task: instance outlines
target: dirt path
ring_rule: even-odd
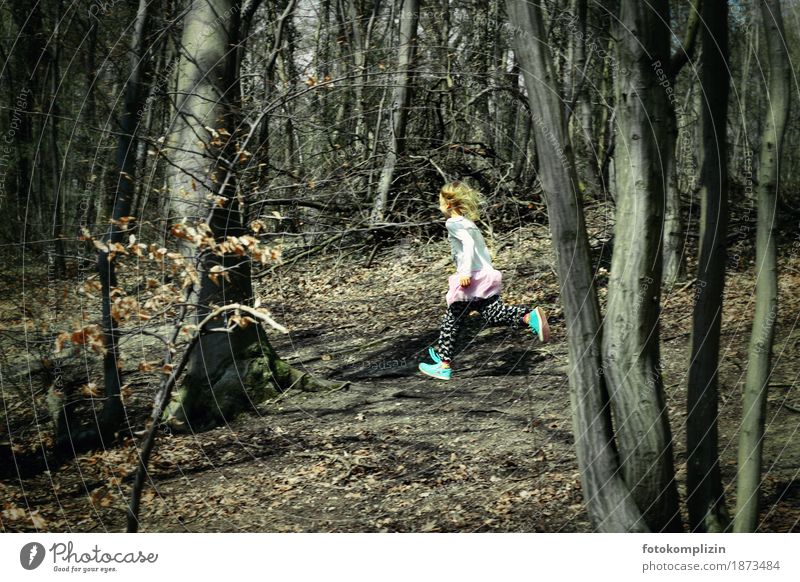
[[[260,407],[261,417],[241,417],[230,430],[220,428],[211,448],[230,447],[232,464],[196,476],[189,482],[199,504],[188,529],[235,531],[586,531],[589,527],[582,505],[577,469],[571,449],[565,346],[559,340],[542,347],[528,331],[483,327],[478,317],[471,320],[466,336],[467,346],[449,383],[421,376],[416,365],[436,336],[441,309],[439,296],[414,293],[414,286],[426,286],[428,273],[412,277],[412,272],[425,266],[425,260],[405,262],[403,275],[393,280],[381,268],[351,269],[337,296],[315,297],[314,287],[323,295],[329,282],[297,271],[291,281],[281,281],[282,289],[298,289],[307,298],[289,297],[271,306],[276,316],[302,323],[303,328],[274,340],[274,347],[295,365],[313,374],[352,382],[346,390],[319,394],[286,394],[280,401]],[[181,529],[164,503],[143,520],[151,530]],[[183,477],[158,487],[166,499],[183,496],[187,483]],[[252,457],[247,451],[249,442],[258,442]]]
[[[517,231],[501,242],[496,265],[505,273],[504,299],[510,303],[542,304],[551,312],[553,342],[541,346],[528,332],[483,327],[477,317],[469,324],[469,344],[455,362],[453,381],[443,382],[420,375],[415,367],[435,337],[443,307],[442,278],[450,268],[443,243],[397,249],[381,255],[371,268],[343,259],[335,271],[322,269],[322,262],[309,261],[261,283],[262,302],[293,332],[273,339],[274,346],[288,361],[312,374],[350,381],[346,390],[315,394],[291,392],[259,407],[257,414],[239,416],[231,425],[195,435],[163,435],[152,461],[152,484],[143,498],[142,531],[592,531],[583,504],[571,433],[566,346],[551,255],[540,230]],[[4,530],[117,531],[124,529],[124,509],[136,452],[129,441],[124,446],[80,458],[56,471],[0,483],[4,506],[2,525]],[[794,313],[780,319],[767,429],[764,531],[798,531],[800,515],[798,414],[789,408],[797,403]],[[742,321],[753,279],[733,278],[726,295],[720,395],[720,441],[723,476],[729,488],[734,479],[739,399],[747,334]],[[685,387],[692,292],[689,287],[665,296],[662,354],[679,483],[685,482]],[[135,396],[131,406],[146,410],[152,394],[145,385]]]

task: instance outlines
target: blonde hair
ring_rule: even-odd
[[[440,190],[439,196],[444,200],[460,214],[476,222],[479,218],[479,206],[482,202],[482,198],[480,193],[462,181],[455,180],[447,183]]]

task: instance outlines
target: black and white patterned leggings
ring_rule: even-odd
[[[497,294],[485,299],[477,299],[467,302],[454,302],[449,306],[442,320],[439,339],[434,349],[442,360],[451,361],[463,328],[470,311],[477,310],[487,324],[499,325],[506,324],[515,327],[526,326],[523,317],[532,310],[524,306],[505,305]]]

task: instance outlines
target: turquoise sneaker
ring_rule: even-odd
[[[450,380],[452,371],[450,367],[444,365],[441,361],[434,364],[430,364],[423,362],[419,364],[419,369],[422,373],[437,379],[446,380]]]
[[[542,343],[547,343],[550,338],[550,328],[544,310],[540,307],[536,307],[529,315],[529,327]]]

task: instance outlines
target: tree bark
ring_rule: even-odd
[[[116,176],[111,223],[103,241],[107,247],[121,243],[127,230],[126,222],[119,222],[131,213],[137,178],[136,170],[137,136],[139,129],[139,116],[144,94],[142,86],[143,77],[147,64],[144,60],[147,52],[145,38],[149,14],[148,9],[150,2],[146,0],[139,0],[131,47],[131,72],[125,87],[123,110],[119,120],[120,133],[116,153]],[[102,418],[101,435],[119,426],[123,416],[122,405],[120,399],[120,381],[118,365],[118,350],[119,332],[112,312],[111,290],[117,285],[115,260],[108,250],[101,250],[98,254],[98,270],[102,287],[102,311],[106,350],[104,362],[105,401]]]
[[[678,122],[676,110],[673,104],[669,104],[667,112],[667,130],[664,136],[666,146],[662,149],[663,159],[665,190],[665,202],[663,228],[662,253],[663,260],[662,279],[663,285],[669,288],[676,284],[685,275],[684,262],[682,258],[685,248],[680,192],[678,188],[677,170]],[[673,75],[673,88],[675,87]]]
[[[231,0],[193,0],[185,18],[178,78],[178,95],[176,128],[169,141],[173,159],[170,202],[173,216],[187,219],[188,224],[206,222],[216,241],[245,235],[244,209],[235,195],[236,148],[234,130],[237,126],[235,106],[238,99],[238,57],[232,46],[238,45],[240,4]],[[275,388],[287,388],[293,373],[277,356],[258,324],[244,327],[236,326],[229,332],[203,335],[189,358],[186,375],[176,398],[165,409],[165,420],[175,428],[205,429],[228,421],[235,415],[274,394]],[[199,323],[212,311],[212,305],[226,303],[252,304],[251,260],[234,252],[219,255],[206,250],[197,255],[197,249],[185,243],[183,251],[188,260],[198,261],[200,281],[194,301],[198,306],[195,318]],[[308,378],[295,384],[308,390],[326,388],[335,384]],[[229,328],[228,314],[221,314],[209,324],[212,328]],[[295,3],[290,0],[282,18],[292,11]],[[225,275],[214,276],[214,270],[221,268]],[[270,67],[276,55],[274,51],[270,58]]]
[[[780,166],[785,131],[789,115],[791,89],[790,85],[791,71],[785,40],[785,33],[779,0],[761,0],[761,11],[768,50],[769,68],[769,83],[768,104],[761,143],[757,185],[758,206],[756,252],[756,291],[754,321],[749,344],[748,366],[743,399],[743,417],[739,439],[737,485],[737,500],[734,527],[735,532],[755,532],[758,524],[760,483],[767,395],[770,372],[771,355],[777,312],[777,293],[776,234],[773,227],[776,221],[776,205],[780,176]]]
[[[346,4],[346,21],[350,24],[352,53],[355,76],[354,91],[356,125],[354,134],[357,154],[364,160],[368,156],[369,148],[368,126],[366,113],[365,90],[368,79],[368,58],[371,48],[371,40],[375,21],[380,11],[382,0],[372,0],[368,20],[365,14],[359,15],[357,0],[343,0]],[[366,26],[362,28],[362,23],[366,19]]]
[[[739,102],[735,137],[733,141],[732,156],[732,163],[734,170],[741,180],[752,179],[752,175],[743,175],[741,168],[743,159],[749,155],[750,143],[748,138],[747,115],[749,103],[748,94],[751,64],[753,55],[758,55],[759,33],[759,26],[746,26],[746,40],[744,44],[739,86],[741,88]],[[752,4],[748,3],[744,6],[746,23],[752,22],[756,17],[755,11]],[[745,143],[742,145],[742,138]]]
[[[703,0],[702,18],[705,25],[702,41],[702,93],[704,97],[702,112],[702,175],[699,255],[693,320],[688,388],[687,443],[687,499],[691,532],[717,532],[726,530],[729,522],[721,481],[718,453],[718,370],[720,333],[726,261],[726,241],[728,214],[727,139],[727,103],[729,87],[728,50],[728,9],[726,0]]]
[[[702,0],[694,0],[690,6],[686,33],[681,45],[672,56],[667,71],[669,86],[674,97],[668,100],[668,131],[665,136],[667,146],[662,150],[666,189],[665,196],[665,210],[663,234],[663,269],[662,280],[665,286],[671,287],[684,276],[684,263],[681,259],[685,246],[680,196],[677,180],[677,162],[678,132],[676,81],[681,68],[690,61],[694,53],[700,18],[699,12]]]
[[[610,59],[604,59],[601,83],[600,94],[604,96],[607,102],[602,104],[597,126],[599,131],[599,136],[597,140],[597,156],[599,167],[599,178],[604,192],[613,200],[614,196],[614,185],[610,177],[610,168],[613,157],[615,133],[614,128],[614,116],[613,87],[609,87],[613,82],[613,76],[610,65]],[[613,42],[610,38],[605,49],[607,53],[613,50]]]
[[[178,76],[177,117],[169,143],[175,148],[171,173],[171,219],[181,218],[192,224],[208,222],[215,239],[243,234],[241,210],[232,195],[234,184],[230,183],[222,190],[221,181],[230,167],[233,150],[230,138],[222,138],[219,130],[224,128],[230,133],[236,127],[233,112],[235,98],[230,92],[239,85],[236,52],[229,49],[238,43],[240,3],[232,0],[193,0],[185,16]],[[168,406],[166,413],[177,424],[188,422],[199,428],[219,421],[219,417],[231,412],[246,394],[241,391],[235,397],[224,393],[236,390],[234,385],[220,385],[220,379],[230,380],[230,373],[244,378],[244,370],[237,370],[236,361],[257,339],[254,325],[226,334],[211,334],[203,336],[190,358],[180,397]],[[211,302],[248,303],[252,301],[249,260],[205,252],[198,261],[201,280],[193,300],[199,305],[195,318],[200,321],[209,313]],[[198,249],[183,242],[183,253],[188,261],[194,261]],[[210,276],[211,268],[229,269],[227,276],[221,276],[214,281]],[[226,321],[216,321],[212,327],[227,327]]]
[[[587,54],[587,29],[589,13],[587,0],[572,0],[573,14],[568,25],[568,31],[571,37],[570,44],[570,62],[567,66],[569,85],[568,106],[575,109],[567,112],[573,128],[574,143],[580,142],[582,146],[575,158],[584,158],[582,177],[579,167],[579,175],[581,179],[581,190],[596,196],[602,192],[599,170],[599,149],[596,144],[596,136],[593,127],[589,88],[592,84],[588,77],[591,54]]]
[[[51,159],[53,206],[52,220],[51,227],[49,231],[54,242],[53,262],[56,276],[62,279],[66,277],[66,247],[64,237],[64,230],[66,219],[66,201],[68,186],[62,186],[64,175],[61,156],[59,150],[59,121],[61,113],[59,105],[58,93],[62,82],[60,70],[60,56],[61,48],[60,29],[56,28],[51,39],[54,48],[52,58],[49,63],[48,70],[50,77],[51,101],[48,113],[50,119]],[[61,22],[62,14],[62,0],[57,0],[56,7],[55,22]]]
[[[580,193],[560,99],[554,88],[558,87],[545,35],[541,7],[526,0],[506,0],[508,20],[514,27],[513,47],[522,71],[533,116],[533,129],[541,182],[547,201],[549,222],[557,257],[557,266],[566,321],[570,364],[569,378],[573,428],[583,492],[590,518],[598,531],[648,531],[642,515],[620,474],[618,457],[612,435],[608,397],[601,369],[600,314],[591,272],[589,250]]]
[[[654,0],[648,4],[633,0],[623,0],[617,30],[617,59],[616,90],[618,142],[615,158],[617,203],[613,254],[609,279],[607,312],[603,328],[603,358],[606,381],[614,414],[623,475],[650,529],[654,531],[682,531],[674,471],[670,431],[660,363],[659,326],[661,267],[661,231],[665,190],[663,169],[660,160],[667,128],[668,100],[655,69],[669,56],[669,8],[667,0]]]
[[[404,147],[406,127],[408,116],[408,108],[411,94],[410,89],[410,82],[412,75],[411,66],[414,59],[417,37],[417,31],[419,15],[419,0],[403,0],[398,48],[398,72],[396,76],[391,108],[391,121],[388,126],[391,133],[389,145],[380,179],[372,214],[372,220],[373,224],[383,220],[398,158]]]

